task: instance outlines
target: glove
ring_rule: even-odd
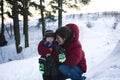
[[[60,53],[62,54],[59,54],[59,62],[63,63],[64,61],[65,63],[66,57],[64,53]]]
[[[40,59],[39,57],[39,69],[40,73],[42,73],[43,75],[44,71],[44,65],[46,61],[46,58],[41,57]]]
[[[63,63],[64,61],[65,63],[66,57],[66,53],[65,48],[64,50],[61,46],[57,45],[56,48],[56,50],[58,54],[59,62]]]
[[[63,63],[63,61],[64,63],[66,59],[66,55],[64,54],[66,54],[64,49],[62,50],[61,50],[58,56],[59,58],[59,62]]]
[[[39,69],[40,73],[44,74],[44,64],[39,64]]]

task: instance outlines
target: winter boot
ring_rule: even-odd
[[[86,76],[82,76],[82,80],[86,80]]]
[[[43,80],[52,80],[51,76],[43,75]]]

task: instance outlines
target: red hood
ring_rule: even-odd
[[[68,27],[73,31],[74,35],[74,41],[78,40],[79,38],[79,29],[77,25],[73,23],[68,23],[70,24],[66,24],[66,27]]]

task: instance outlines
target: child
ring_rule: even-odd
[[[40,68],[40,72],[42,72],[43,80],[58,80],[59,76],[58,78],[59,73],[58,66],[59,66],[55,60],[54,59],[52,55],[52,51],[54,47],[54,32],[51,30],[47,30],[45,33],[45,37],[44,35],[43,40],[41,40],[38,46],[38,51],[41,56],[41,58],[39,58],[40,67],[38,68]]]

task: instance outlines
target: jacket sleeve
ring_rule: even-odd
[[[83,53],[82,50],[81,50],[78,48],[75,49],[67,54],[66,57],[66,61],[63,63],[70,66],[74,66],[78,65],[80,61],[81,61],[83,57]]]
[[[38,51],[39,55],[43,56],[47,56],[45,55],[52,52],[48,49],[50,48],[48,48],[43,45],[43,41],[40,41],[40,42],[38,46]]]

